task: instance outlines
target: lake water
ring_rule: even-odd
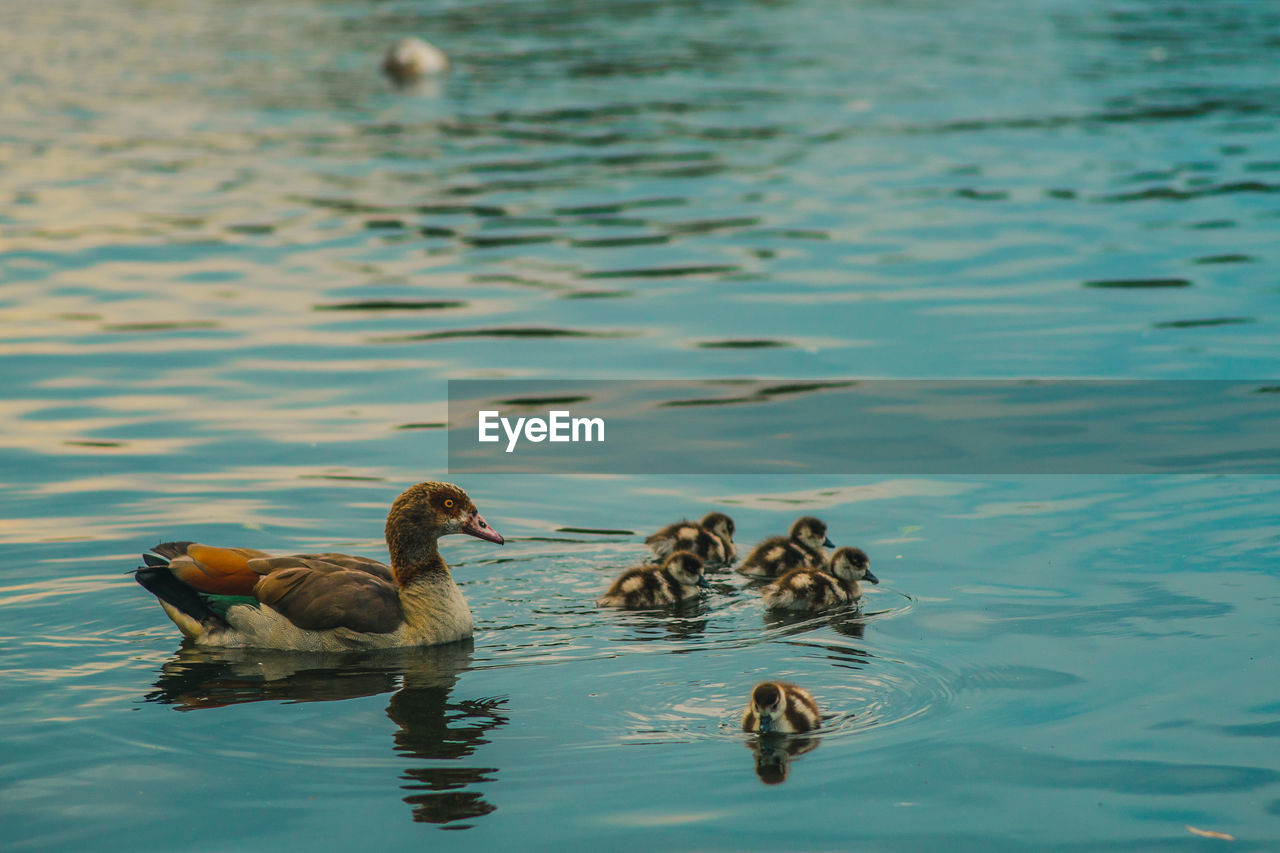
[[[446,476],[446,379],[784,379],[1068,377],[1276,381],[1280,187],[1280,10],[1265,1],[1064,0],[436,2],[49,0],[1,5],[0,254],[0,821],[7,850],[239,850],[388,848],[686,850],[1189,850],[1274,848],[1280,837],[1279,478],[1256,475],[782,475],[758,473],[768,448],[743,444],[741,472],[698,476],[477,474],[457,477],[508,545],[449,538],[442,544],[478,620],[467,647],[331,658],[192,650],[129,574],[145,547],[174,538],[292,552],[339,549],[378,557],[385,509],[406,484]],[[736,575],[720,574],[703,602],[675,613],[601,612],[593,601],[660,524],[715,508],[733,514],[741,544],[782,532],[798,514],[823,516],[836,543],[865,547],[880,580],[860,613],[777,621]],[[752,684],[777,676],[808,686],[829,716],[818,738],[763,747],[736,727]],[[382,49],[403,34],[423,35],[451,53],[456,71],[438,84],[396,92],[375,72]],[[729,417],[715,445],[736,440]]]

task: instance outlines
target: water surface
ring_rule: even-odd
[[[470,475],[462,484],[510,544],[445,540],[478,622],[473,645],[336,659],[192,651],[127,573],[157,540],[190,539],[288,552],[338,549],[378,556],[385,508],[405,484],[444,475],[447,378],[793,379],[1065,377],[1274,380],[1278,143],[1275,51],[1280,15],[1267,2],[699,2],[357,2],[280,0],[251,4],[55,1],[1,9],[0,240],[0,652],[4,661],[0,816],[13,849],[322,849],[357,845],[641,849],[1199,849],[1219,843],[1187,829],[1233,834],[1238,849],[1269,849],[1280,834],[1280,768],[1276,767],[1277,479],[1259,476],[761,476],[744,449],[742,473],[699,477]],[[673,614],[602,613],[592,602],[658,525],[717,507],[734,514],[743,543],[780,532],[801,512],[824,516],[837,542],[865,547],[881,580],[861,612],[791,623],[768,618],[748,586],[725,574],[702,604]],[[735,729],[752,683],[780,675],[809,686],[830,716],[816,740],[764,748]],[[440,43],[457,67],[441,84],[397,92],[375,75],[380,50],[406,32]]]

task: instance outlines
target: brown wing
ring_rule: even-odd
[[[388,633],[399,627],[403,620],[396,586],[388,566],[368,558],[332,553],[272,557],[256,549],[215,547],[186,541],[158,544],[152,551],[168,558],[170,572],[183,583],[206,594],[255,597],[306,630],[326,630],[342,627],[361,632]]]
[[[254,586],[252,595],[304,630],[329,630],[340,628],[372,633],[391,633],[401,626],[403,618],[397,589],[393,581],[364,565],[352,568],[322,559],[317,555],[300,555],[251,561],[257,566],[270,562],[274,566]]]
[[[331,552],[327,553],[304,555],[298,555],[302,558],[320,560],[352,570],[368,572],[389,582],[393,582],[393,575],[390,567],[378,561],[363,557]]]
[[[168,558],[170,571],[182,582],[202,592],[218,595],[248,596],[259,579],[259,573],[250,567],[250,561],[267,556],[265,552],[240,548],[221,548],[188,542],[172,542],[159,545],[152,549],[156,553]]]

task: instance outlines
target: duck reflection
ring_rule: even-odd
[[[392,692],[386,714],[398,727],[393,737],[396,754],[433,764],[408,767],[401,776],[414,820],[451,829],[469,828],[471,821],[496,810],[480,791],[465,789],[495,780],[497,768],[458,766],[459,762],[488,741],[488,732],[508,723],[500,699],[449,700],[459,675],[470,667],[473,643],[467,641],[443,646],[378,651],[365,654],[313,654],[185,647],[165,664],[147,701],[164,703],[186,712],[260,701],[307,702],[351,699]]]
[[[761,734],[752,737],[746,745],[754,754],[756,774],[764,784],[775,785],[784,782],[789,777],[791,759],[810,752],[819,746],[821,739],[817,737],[773,734]]]
[[[450,685],[406,685],[391,697],[386,714],[400,726],[394,737],[397,753],[419,759],[456,761],[472,754],[478,746],[488,743],[487,732],[508,723],[508,718],[499,711],[503,700],[493,699],[469,700],[452,704],[448,702]],[[486,801],[481,793],[462,789],[494,780],[497,767],[428,766],[407,768],[402,778],[410,783],[402,786],[413,793],[404,800],[412,806],[414,821],[466,828],[457,821],[481,817],[497,809]]]

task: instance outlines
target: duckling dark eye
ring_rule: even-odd
[[[452,508],[454,505],[454,500],[446,498],[444,501],[444,506],[447,508]]]

